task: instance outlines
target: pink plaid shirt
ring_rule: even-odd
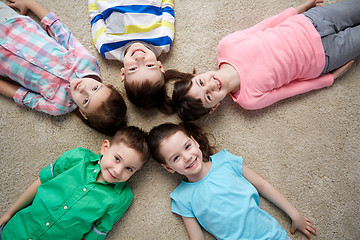
[[[50,13],[41,20],[42,29],[35,21],[28,17],[19,15],[0,24],[0,75],[8,77],[22,85],[14,96],[15,102],[22,106],[26,106],[53,115],[61,115],[72,111],[78,107],[71,98],[70,91],[70,81],[74,79],[82,78],[86,76],[97,76],[100,80],[98,65],[95,58],[91,55],[71,33],[68,29],[58,18],[54,13]]]

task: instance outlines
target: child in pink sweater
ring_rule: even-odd
[[[251,28],[235,32],[227,36],[220,41],[217,51],[218,59],[218,70],[196,75],[184,73],[173,70],[172,74],[166,74],[170,78],[182,80],[175,83],[173,95],[173,103],[180,117],[185,121],[194,120],[215,110],[219,105],[221,100],[229,93],[236,102],[246,109],[258,109],[266,107],[280,100],[302,93],[332,85],[334,80],[341,75],[351,66],[354,58],[360,55],[360,0],[351,0],[321,7],[316,7],[323,0],[310,0],[295,8],[290,8],[277,15],[264,20]]]

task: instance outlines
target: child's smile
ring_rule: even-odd
[[[193,182],[201,180],[209,172],[209,168],[205,168],[203,167],[209,163],[203,163],[203,155],[199,147],[199,145],[191,136],[191,138],[181,131],[179,131],[174,134],[168,137],[161,142],[160,147],[160,153],[163,157],[166,163],[161,165],[171,173],[176,172],[187,177],[189,182]]]
[[[228,93],[227,91],[223,90],[223,84],[219,77],[220,76],[215,76],[216,72],[207,72],[207,73],[196,75],[192,80],[192,85],[188,93],[188,95],[196,99],[200,99],[202,101],[204,108],[212,108],[216,106]]]
[[[100,164],[101,171],[98,176],[98,181],[103,181],[113,183],[120,182],[124,182],[128,180],[134,173],[142,167],[143,163],[141,160],[142,159],[142,155],[134,149],[129,147],[125,144],[121,142],[119,143],[113,143],[110,147],[110,143],[107,139],[103,143],[101,150],[102,158]]]

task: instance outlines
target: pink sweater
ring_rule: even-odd
[[[240,91],[233,95],[233,100],[237,102],[245,109],[258,109],[263,108],[283,99],[315,89],[326,87],[332,85],[334,79],[331,74],[325,74],[319,77],[325,66],[325,55],[320,36],[310,21],[302,14],[298,14],[294,8],[290,8],[277,15],[269,18],[248,29],[232,33],[221,40],[217,50],[219,67],[223,62],[232,65],[238,73],[240,78]]]

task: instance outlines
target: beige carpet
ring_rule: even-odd
[[[285,100],[262,110],[254,111],[243,110],[228,97],[214,114],[196,122],[216,136],[218,149],[227,148],[230,152],[243,156],[245,163],[278,188],[296,207],[313,221],[318,231],[318,236],[313,239],[360,239],[359,189],[360,117],[360,68],[358,59],[347,73],[328,88],[308,93]],[[104,136],[88,128],[72,114],[59,117],[51,117],[35,111],[17,106],[11,99],[0,96],[0,147],[0,179],[2,183],[0,195],[0,210],[1,215],[37,177],[39,170],[55,160],[66,150],[82,146],[99,153]],[[166,69],[175,68],[184,71],[191,71],[195,66],[198,72],[216,69],[216,47],[221,38],[234,31],[249,27],[265,18],[278,13],[288,7],[301,4],[301,0],[292,1],[278,0],[212,0],[206,1],[176,0],[175,6],[176,20],[176,34],[171,52],[160,57]],[[130,180],[135,198],[131,207],[108,235],[107,239],[189,239],[180,217],[171,213],[169,193],[179,184],[180,178],[167,172],[152,160]],[[39,0],[44,6],[58,15],[74,34],[98,59],[104,81],[113,84],[125,95],[124,87],[120,82],[120,63],[105,61],[97,52],[91,41],[89,21],[87,13],[87,0],[64,0],[60,1]],[[128,124],[139,126],[148,131],[154,126],[167,121],[179,122],[176,116],[166,116],[155,110],[141,112],[128,102]],[[261,207],[276,218],[286,231],[290,229],[290,219],[279,209],[261,198]],[[292,239],[306,239],[298,231]],[[207,239],[214,239],[208,234]]]

